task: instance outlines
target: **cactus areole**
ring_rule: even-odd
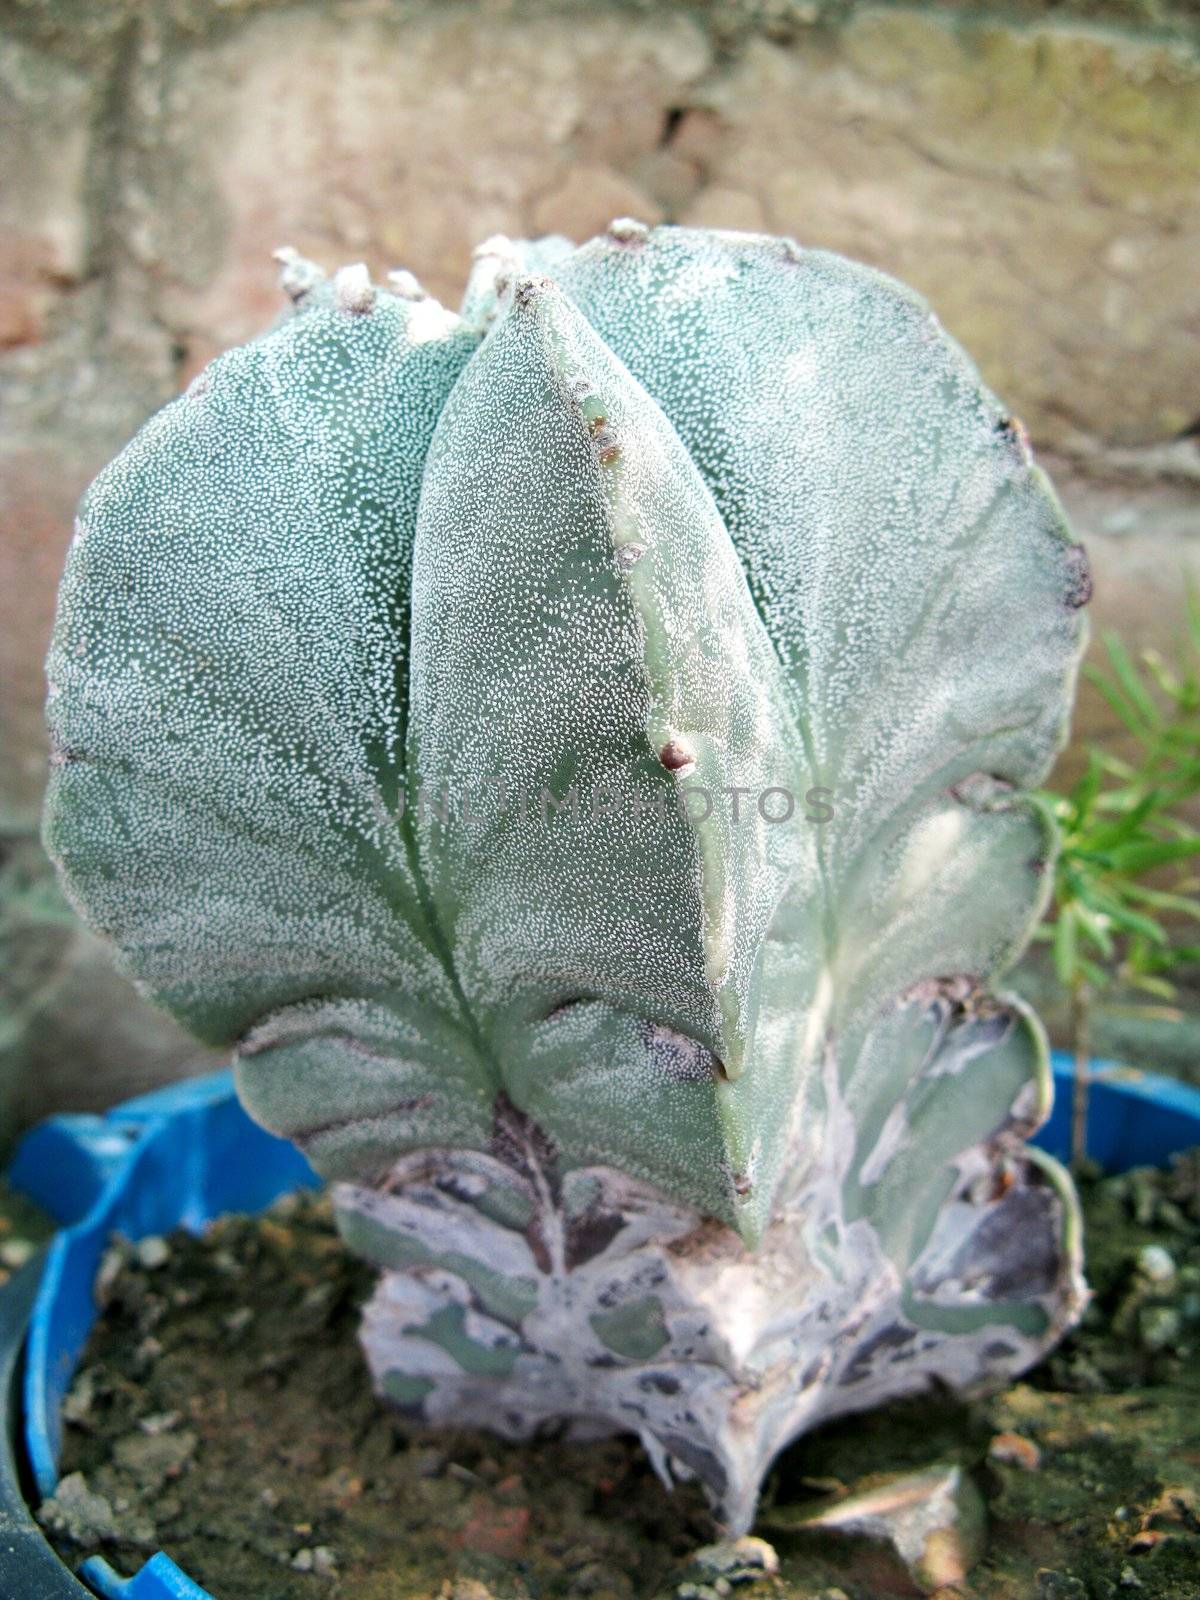
[[[827,1418],[944,1384],[966,1391],[1006,1380],[1041,1356],[1084,1301],[1075,1200],[1062,1170],[1022,1143],[1049,1113],[1048,1055],[1036,1019],[989,984],[1021,951],[1042,907],[1055,840],[1029,796],[1061,746],[1082,637],[1087,565],[1023,436],[919,298],[876,271],[775,238],[619,222],[591,243],[490,241],[479,249],[461,315],[446,311],[405,272],[376,287],[362,266],[325,276],[290,250],[279,252],[292,313],[263,337],[220,357],[144,428],[87,492],[67,566],[49,668],[53,765],[45,835],[75,902],[151,994],[206,1041],[233,1046],[244,1104],[332,1180],[342,1235],[381,1269],[361,1335],[378,1390],[417,1421],[483,1426],[510,1438],[636,1432],[663,1476],[698,1476],[730,1531],[748,1527],[764,1470],[786,1441]]]

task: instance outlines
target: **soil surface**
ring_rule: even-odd
[[[698,1490],[664,1491],[635,1443],[506,1445],[481,1434],[419,1433],[389,1416],[372,1396],[356,1343],[357,1312],[372,1275],[340,1247],[324,1200],[289,1197],[261,1218],[225,1217],[203,1235],[112,1244],[97,1284],[103,1310],[68,1400],[62,1483],[40,1514],[63,1557],[73,1565],[97,1549],[126,1572],[161,1547],[219,1600],[485,1600],[490,1597],[721,1600],[731,1583],[690,1559],[715,1534]],[[1200,1150],[1171,1169],[1083,1182],[1093,1303],[1082,1326],[1042,1368],[995,1398],[972,1404],[930,1398],[828,1427],[801,1440],[781,1457],[766,1489],[758,1532],[777,1548],[780,1571],[736,1593],[790,1600],[878,1600],[921,1592],[896,1559],[880,1548],[831,1544],[783,1525],[806,1505],[869,1474],[956,1462],[968,1468],[988,1504],[987,1549],[965,1586],[938,1593],[999,1600],[1195,1600],[1200,1589]]]

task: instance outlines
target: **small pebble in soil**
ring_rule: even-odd
[[[1055,1570],[1043,1568],[1036,1573],[1035,1592],[1036,1600],[1089,1600],[1088,1591],[1082,1580]]]
[[[167,1241],[159,1235],[149,1235],[138,1241],[134,1248],[138,1264],[148,1271],[154,1271],[165,1265],[169,1258],[170,1250]]]
[[[468,1576],[460,1576],[454,1580],[445,1582],[439,1594],[439,1600],[495,1600],[492,1591],[481,1580]]]
[[[1168,1285],[1175,1279],[1176,1267],[1173,1258],[1166,1249],[1158,1245],[1147,1245],[1138,1252],[1136,1264],[1138,1272],[1154,1285]]]
[[[27,1264],[42,1243],[50,1237],[54,1229],[52,1220],[22,1196],[13,1190],[0,1177],[0,1288]]]
[[[702,1547],[692,1557],[693,1564],[707,1580],[722,1579],[731,1584],[739,1584],[774,1575],[779,1572],[779,1558],[774,1548],[763,1539],[752,1536],[744,1536],[736,1539],[725,1540]]]
[[[1020,1434],[1012,1432],[1003,1432],[994,1436],[988,1447],[988,1458],[995,1462],[1012,1464],[1026,1471],[1036,1471],[1041,1465],[1041,1453],[1036,1443]]]
[[[176,1426],[180,1419],[180,1412],[176,1410],[148,1415],[139,1419],[139,1426],[144,1433],[151,1435],[156,1435],[167,1431]]]
[[[20,1269],[34,1255],[36,1247],[31,1240],[20,1237],[10,1237],[0,1243],[0,1265],[14,1272]]]
[[[320,1545],[313,1547],[304,1547],[296,1551],[291,1560],[291,1565],[294,1570],[301,1572],[313,1572],[319,1576],[331,1578],[337,1575],[337,1562],[333,1551],[327,1546]]]

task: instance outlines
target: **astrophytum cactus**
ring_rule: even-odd
[[[1082,1304],[1077,1216],[1066,1177],[1021,1141],[1047,1117],[1051,1088],[1042,1033],[1025,1008],[985,987],[1025,944],[1049,883],[1050,825],[1027,797],[1060,747],[1081,638],[1087,567],[1021,434],[919,298],[872,270],[780,239],[620,223],[590,244],[490,242],[480,250],[461,317],[443,309],[405,272],[377,288],[359,266],[328,280],[292,252],[281,252],[293,313],[264,337],[215,361],[138,435],[87,494],[67,568],[49,669],[54,761],[46,836],[77,904],[116,941],[145,989],[206,1040],[235,1046],[239,1089],[253,1117],[294,1140],[331,1180],[344,1237],[383,1269],[362,1336],[379,1389],[418,1420],[483,1426],[517,1439],[559,1423],[575,1438],[633,1430],[664,1475],[698,1475],[727,1528],[748,1526],[763,1470],[786,1440],[829,1417],[944,1384],[967,1390],[1011,1377],[1048,1349]]]

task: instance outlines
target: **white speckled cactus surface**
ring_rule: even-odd
[[[774,1452],[816,1422],[941,1383],[964,1389],[1005,1381],[1047,1350],[1082,1305],[1076,1206],[1062,1171],[1022,1145],[1050,1108],[1047,1050],[1034,1017],[989,986],[1027,941],[1048,884],[1050,825],[1028,797],[1061,744],[1081,640],[1087,566],[1023,437],[919,298],[872,270],[779,239],[623,223],[578,249],[559,239],[482,246],[460,317],[428,298],[407,272],[378,288],[358,266],[333,278],[281,251],[292,314],[261,339],[221,357],[146,426],[88,492],[69,559],[49,669],[54,762],[46,835],[75,901],[152,995],[205,1039],[235,1047],[240,1091],[252,1116],[298,1143],[335,1187],[343,1235],[382,1269],[362,1337],[379,1389],[418,1420],[480,1425],[517,1439],[555,1425],[578,1437],[635,1431],[664,1475],[699,1475],[724,1525],[744,1530]]]

